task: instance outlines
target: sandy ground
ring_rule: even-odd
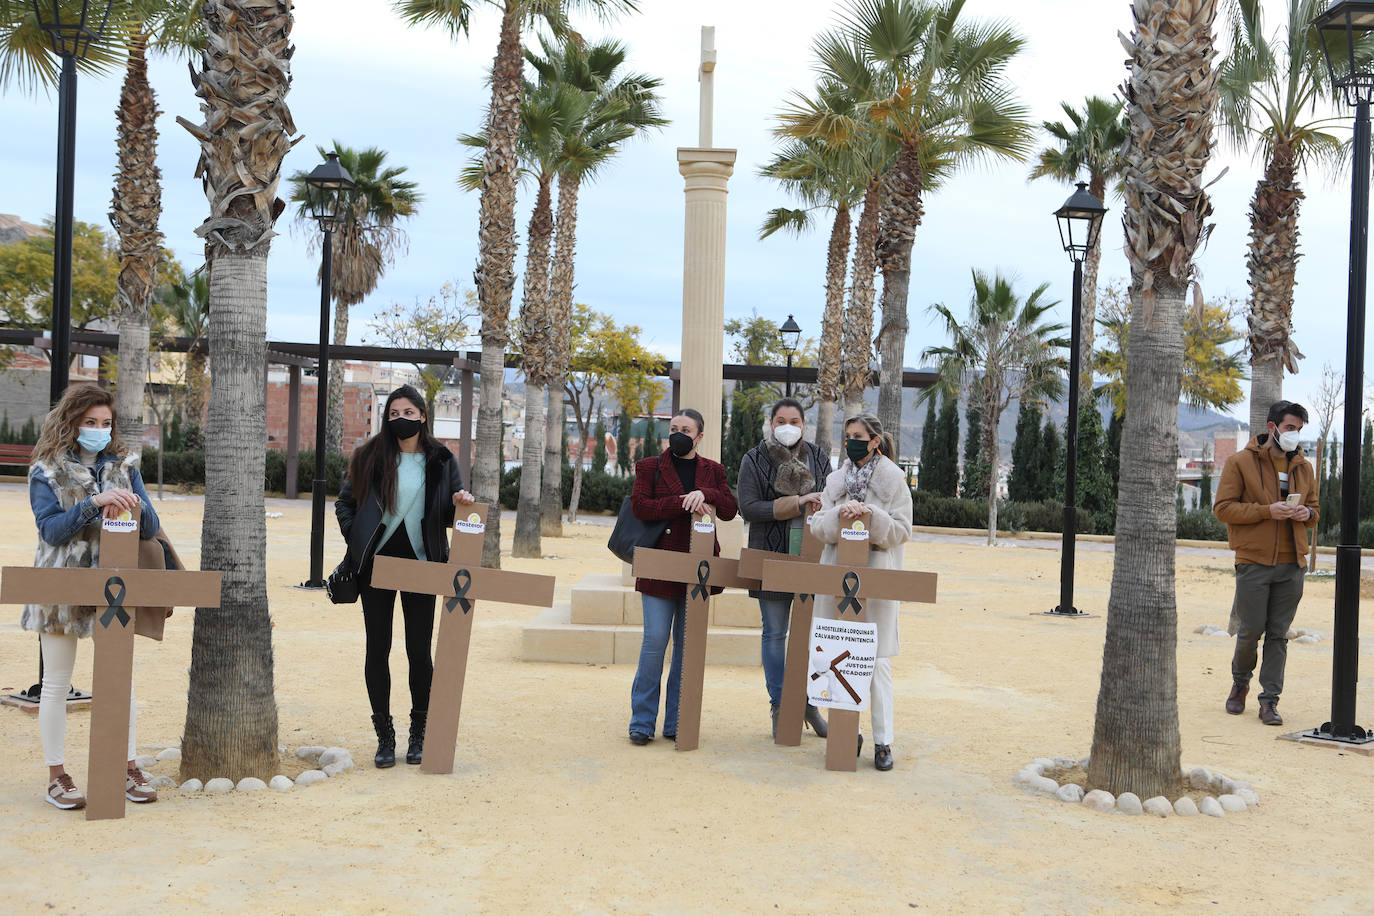
[[[701,750],[679,754],[664,740],[636,748],[625,740],[631,667],[526,663],[519,660],[520,628],[536,609],[479,604],[454,774],[424,777],[412,766],[376,771],[362,675],[363,636],[358,608],[330,606],[323,595],[290,589],[307,574],[309,504],[270,505],[268,556],[282,744],[344,744],[361,764],[357,770],[310,789],[217,797],[166,790],[157,805],[129,808],[127,820],[90,823],[42,803],[45,776],[34,717],[0,709],[0,740],[14,752],[0,791],[3,909],[8,912],[163,912],[193,908],[266,913],[413,911],[461,912],[940,911],[1083,913],[1097,911],[1372,913],[1374,759],[1283,743],[1253,715],[1225,716],[1231,642],[1192,633],[1200,623],[1225,624],[1232,583],[1225,557],[1179,557],[1179,679],[1184,761],[1253,781],[1264,802],[1258,810],[1220,820],[1111,817],[1021,793],[1009,778],[1034,756],[1085,755],[1089,747],[1105,620],[1065,621],[1030,616],[1057,603],[1057,556],[1044,550],[923,541],[908,552],[908,566],[941,572],[940,603],[903,608],[904,653],[895,659],[897,769],[878,774],[867,749],[855,775],[825,772],[823,742],[808,735],[800,748],[777,748],[770,741],[761,668],[708,668]],[[160,646],[140,639],[136,659],[140,746],[150,752],[178,743],[184,716],[192,613],[177,611]],[[1282,712],[1293,728],[1322,723],[1329,707],[1330,641],[1291,647]],[[507,560],[507,568],[557,574],[561,599],[584,572],[615,570],[602,525],[586,524],[547,544],[543,562]],[[11,606],[0,624],[0,686],[21,687],[34,680],[36,645]],[[22,488],[0,489],[1,562],[26,565],[32,558],[32,526]],[[183,498],[159,504],[165,527],[191,567],[197,566],[201,502]],[[1105,609],[1112,554],[1092,549],[1078,555],[1079,607]],[[1311,582],[1297,624],[1330,632],[1334,588],[1329,580]],[[84,786],[89,715],[72,713],[68,737],[69,769]],[[406,712],[405,666],[399,623],[393,659],[395,712]],[[1374,720],[1371,652],[1365,649],[1361,717]],[[84,643],[75,680],[90,684],[90,643]],[[342,552],[330,518],[329,567]],[[1362,627],[1374,626],[1367,602]]]

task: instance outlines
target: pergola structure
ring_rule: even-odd
[[[472,465],[474,377],[480,374],[480,352],[362,345],[330,346],[330,358],[366,362],[396,362],[432,365],[450,365],[459,373],[460,399],[460,434],[458,458],[466,475]],[[296,498],[299,449],[299,424],[302,369],[318,369],[318,345],[314,343],[267,341],[266,362],[287,367],[289,377],[286,486],[288,498]],[[118,333],[75,329],[71,336],[71,354],[103,356],[118,353]],[[781,367],[729,364],[723,366],[724,380],[784,382],[786,370]],[[174,353],[209,352],[208,340],[179,337],[155,337],[151,342],[153,351]],[[36,347],[51,351],[52,339],[34,330],[0,329],[0,345]],[[680,408],[681,364],[676,362],[650,367],[657,376],[670,379],[672,410]],[[906,370],[903,374],[903,388],[926,388],[938,382],[938,373],[927,370]],[[794,367],[790,373],[795,384],[815,383],[818,371],[815,367]],[[519,355],[507,354],[504,368],[521,368]],[[872,385],[879,379],[875,370]]]

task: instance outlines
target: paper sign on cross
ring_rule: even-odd
[[[522,605],[549,607],[553,604],[555,577],[482,568],[481,563],[487,505],[476,504],[459,508],[452,533],[448,563],[379,556],[374,557],[371,583],[373,587],[445,597],[436,647],[421,771],[434,774],[452,773],[473,624],[475,602],[480,599]]]
[[[933,603],[936,599],[937,574],[868,568],[870,516],[866,515],[846,521],[838,543],[836,564],[814,564],[768,560],[763,565],[763,587],[770,590],[795,590],[813,594],[839,597],[835,612],[838,619],[865,621],[864,600],[880,599]],[[830,770],[855,771],[856,767],[855,747],[858,739],[859,715],[857,711],[831,709],[828,720],[826,768]],[[803,633],[794,628],[793,633],[809,641],[810,627]]]
[[[807,645],[809,641],[814,604],[812,594],[795,592],[790,585],[786,590],[793,594],[789,617],[789,628],[784,675],[775,741],[779,746],[800,746],[807,701],[806,678],[808,668]],[[782,554],[770,551],[746,548],[740,552],[739,569],[741,576],[762,582],[764,563],[770,561],[818,564],[824,546],[812,533],[809,522],[812,513],[808,512],[803,521],[800,555]]]
[[[684,552],[640,547],[635,550],[633,572],[636,577],[688,584],[682,656],[679,709],[675,746],[678,751],[696,750],[699,743],[711,587],[751,588],[757,584],[739,576],[739,560],[714,556],[716,507],[707,505],[702,513],[693,517],[689,551]]]
[[[88,820],[122,818],[125,810],[125,786],[134,637],[136,632],[160,640],[167,607],[219,607],[221,591],[221,573],[138,568],[139,522],[128,517],[102,520],[98,568],[60,568],[6,567],[0,571],[0,603],[95,606],[93,692],[86,815]]]

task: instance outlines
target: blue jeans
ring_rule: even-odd
[[[641,594],[643,613],[643,639],[638,666],[632,686],[629,733],[654,737],[659,703],[664,656],[671,633],[673,645],[664,715],[664,734],[676,734],[681,681],[682,655],[686,610],[686,598],[669,599]]]
[[[762,622],[761,654],[767,692],[771,705],[776,706],[780,704],[785,665],[786,641],[790,615],[791,599],[776,600],[759,598]]]

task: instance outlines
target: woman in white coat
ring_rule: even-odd
[[[866,513],[870,514],[869,566],[879,569],[902,569],[905,545],[911,534],[913,507],[911,493],[905,475],[894,462],[895,444],[876,417],[863,415],[848,419],[844,426],[846,459],[827,478],[820,510],[813,515],[811,525],[814,533],[825,545],[820,562],[835,565],[841,528]],[[899,653],[898,600],[865,600],[866,620],[877,625],[877,655],[870,693],[870,711],[875,745],[874,766],[884,772],[893,768],[893,688],[890,657]],[[816,596],[815,616],[834,619],[836,602],[834,597]]]

